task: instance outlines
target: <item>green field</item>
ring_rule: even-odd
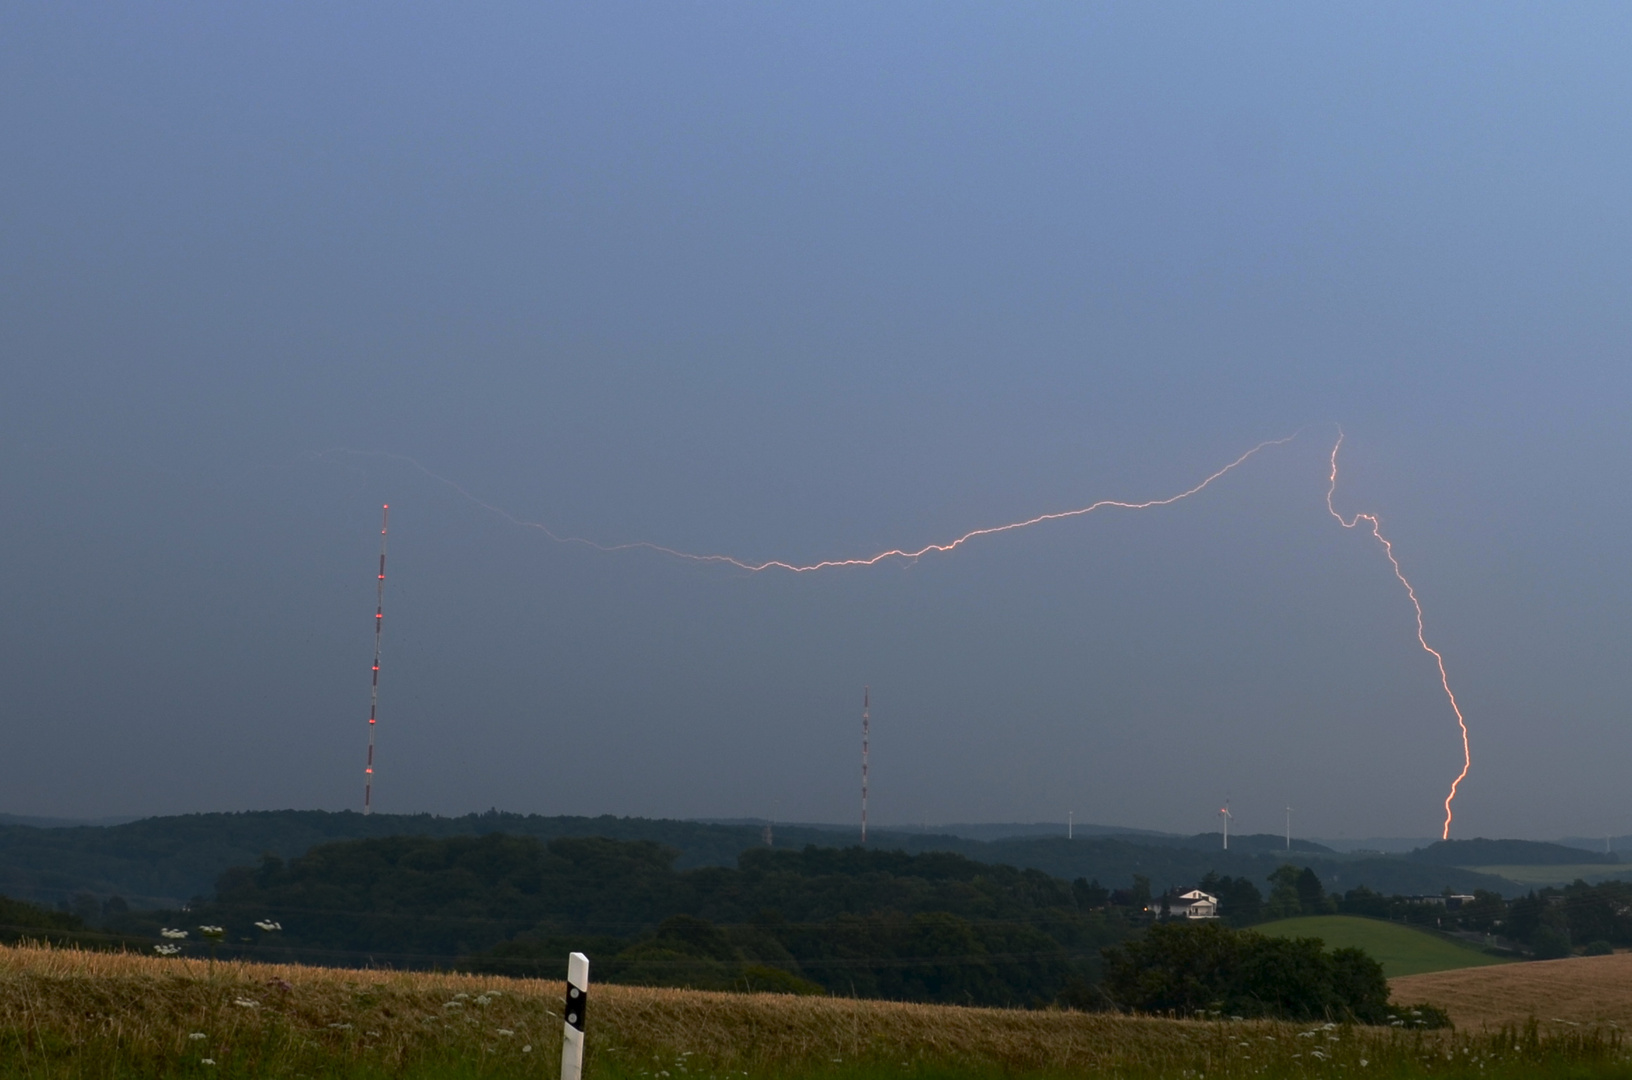
[[[1609,864],[1579,864],[1575,865],[1496,865],[1465,868],[1482,873],[1494,875],[1525,886],[1568,885],[1579,879],[1592,884],[1612,880],[1632,880],[1632,866]]]
[[[1290,918],[1252,927],[1256,932],[1285,937],[1319,937],[1330,947],[1359,947],[1383,964],[1385,975],[1391,977],[1502,963],[1502,959],[1424,931],[1385,921],[1354,916],[1333,915]]]

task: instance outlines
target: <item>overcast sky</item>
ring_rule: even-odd
[[[1435,835],[1461,752],[1455,721],[1381,547],[1326,513],[1326,460],[1343,426],[1339,510],[1380,514],[1470,724],[1473,758],[1453,836],[1628,833],[1632,356],[1632,16],[1623,5],[812,4],[280,5],[5,5],[0,29],[0,812],[76,816],[361,805],[380,503],[392,503],[376,809],[852,819],[856,813],[862,685],[873,687],[873,821],[1079,820],[1201,832],[1228,798],[1241,831],[1278,830],[1287,804],[1305,835]],[[1052,522],[916,561],[794,575],[558,544],[476,503],[580,537],[802,562],[947,541],[968,530],[1110,498],[1134,502],[1182,492],[1259,442],[1291,435],[1188,500]]]

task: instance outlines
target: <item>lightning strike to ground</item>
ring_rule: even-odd
[[[1404,587],[1415,612],[1417,639],[1422,649],[1433,657],[1437,665],[1443,689],[1459,724],[1464,760],[1462,769],[1453,781],[1444,803],[1445,814],[1441,839],[1448,839],[1453,816],[1452,806],[1460,785],[1470,771],[1471,759],[1468,730],[1464,716],[1450,687],[1443,655],[1426,642],[1422,606],[1412,585],[1404,574],[1390,542],[1381,532],[1379,518],[1374,514],[1357,513],[1347,520],[1336,510],[1333,502],[1338,475],[1337,456],[1345,435],[1340,431],[1330,457],[1331,466],[1327,503],[1329,512],[1346,529],[1356,528],[1362,520],[1368,524],[1375,539],[1381,544],[1397,578]]]
[[[869,556],[826,560],[802,564],[780,560],[748,561],[730,555],[687,552],[646,541],[606,544],[580,537],[559,535],[543,523],[523,520],[477,497],[453,481],[430,470],[411,458],[389,453],[351,450],[329,451],[379,457],[405,462],[429,477],[451,488],[470,502],[518,526],[538,531],[557,543],[582,545],[604,552],[645,550],[692,562],[723,564],[753,573],[776,570],[799,574],[830,569],[868,567],[890,560],[911,562],[927,555],[951,552],[972,540],[1051,522],[1084,516],[1103,509],[1142,510],[1168,506],[1194,496],[1266,448],[1285,444],[1295,439],[1296,435],[1259,443],[1190,488],[1167,497],[1134,502],[1106,499],[1078,508],[1041,514],[1024,520],[974,529],[948,542],[927,544],[917,549],[890,549]]]

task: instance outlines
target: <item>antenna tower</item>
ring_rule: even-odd
[[[861,818],[860,841],[864,847],[867,840],[867,811],[870,723],[870,687],[864,687],[864,704],[862,722],[861,796]]]
[[[363,812],[365,816],[371,814],[371,795],[376,728],[381,639],[383,620],[383,593],[385,578],[386,546],[389,511],[389,505],[382,506],[382,525],[377,587],[377,607],[375,623],[375,646],[372,673],[370,712],[368,720],[368,745],[365,772],[365,792]]]

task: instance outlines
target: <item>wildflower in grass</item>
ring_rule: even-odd
[[[266,920],[258,920],[253,924],[264,932],[281,931],[281,923],[268,919]]]
[[[533,1048],[530,1044],[528,1044],[523,1046],[521,1053],[531,1053]]]
[[[208,1066],[214,1066],[217,1064],[215,1060],[211,1058],[201,1058],[200,1064]]]
[[[252,1008],[257,1008],[261,1004],[256,1000],[237,996],[234,1000],[234,1004],[241,1007]]]
[[[181,947],[177,945],[168,943],[162,943],[154,946],[155,952],[162,956],[173,956],[181,952]]]
[[[210,974],[213,979],[218,946],[225,934],[224,928],[214,925],[202,925],[197,928],[210,942]]]
[[[206,1034],[202,1032],[194,1032],[189,1034],[188,1038],[191,1040],[202,1040],[206,1038]]]
[[[163,937],[171,939],[186,939],[189,935],[188,931],[179,929],[163,928],[160,932]]]
[[[497,1029],[497,1034],[504,1037],[514,1036],[514,1031],[509,1029],[499,1028]]]
[[[485,994],[476,997],[474,1000],[475,1004],[482,1006],[487,1006],[490,1002],[490,998]]]
[[[444,1008],[463,1008],[463,1002],[455,1000],[452,1000],[444,1003]]]

